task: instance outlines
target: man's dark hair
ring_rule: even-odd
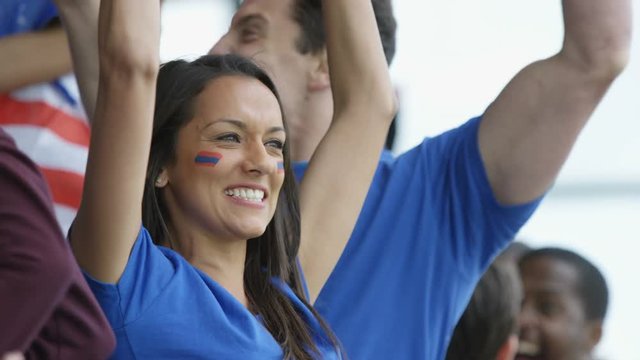
[[[510,336],[517,333],[517,317],[522,294],[521,288],[515,266],[501,263],[493,263],[484,274],[475,289],[471,299],[464,313],[457,324],[451,339],[446,358],[448,360],[495,360],[500,349]]]
[[[297,49],[304,54],[317,52],[323,49],[325,45],[325,32],[323,26],[321,0],[293,0],[292,9],[293,18],[300,27],[301,31],[301,35],[296,44]],[[372,3],[387,63],[390,65],[395,54],[396,44],[395,38],[397,25],[393,12],[391,0],[372,0]]]
[[[528,261],[542,257],[549,258],[567,263],[572,266],[577,270],[579,278],[576,286],[576,290],[583,303],[585,311],[585,315],[588,320],[603,320],[606,314],[608,305],[608,289],[605,278],[595,265],[580,255],[572,251],[560,248],[548,247],[534,250],[524,255],[520,260],[520,267]]]

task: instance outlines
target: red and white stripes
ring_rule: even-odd
[[[53,197],[55,212],[62,229],[66,233],[79,207],[81,196],[90,136],[90,130],[79,99],[75,78],[69,75],[61,79],[61,83],[70,96],[78,100],[74,105],[52,84],[40,84],[23,88],[10,94],[0,94],[0,126],[13,137],[19,149],[26,153],[39,167],[46,179]]]

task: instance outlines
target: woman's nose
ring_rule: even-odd
[[[270,173],[276,170],[278,162],[269,155],[265,146],[261,143],[255,143],[251,145],[248,145],[245,153],[244,170],[247,172],[261,175]]]

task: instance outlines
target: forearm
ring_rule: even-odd
[[[159,3],[155,0],[111,0],[102,2],[100,9],[99,30],[100,79],[82,201],[72,232],[71,240],[76,257],[83,268],[96,279],[112,283],[117,282],[125,268],[132,247],[141,224],[141,205],[151,138],[155,97],[156,76],[159,65]]]
[[[581,131],[613,81],[627,62],[631,31],[630,0],[564,0],[565,37],[563,48],[556,56],[531,64],[516,75],[485,113],[479,129],[479,142],[482,158],[494,193],[499,202],[509,205],[526,202],[542,195],[553,184]]]
[[[623,0],[605,1],[601,0],[563,0],[563,5],[565,29],[565,36],[561,57],[577,66],[598,76],[613,78],[621,72],[628,60],[631,36],[631,0]]]
[[[334,103],[334,112],[339,113],[347,108],[354,109],[365,103],[364,109],[370,109],[374,114],[383,113],[393,115],[396,109],[395,97],[381,43],[379,34],[370,0],[358,1],[354,0],[348,1],[325,0],[322,4],[325,24],[329,67]]]
[[[58,10],[69,40],[69,47],[73,63],[73,67],[80,90],[82,101],[89,120],[92,121],[95,110],[97,94],[99,72],[98,47],[98,13],[100,4],[100,0],[55,0]]]
[[[328,0],[323,2],[323,13],[327,36],[327,51],[334,105],[333,119],[330,128],[315,151],[300,189],[301,220],[301,236],[300,261],[307,278],[311,302],[315,299],[342,253],[356,222],[373,177],[389,126],[395,112],[395,98],[372,7],[370,0]],[[340,180],[336,180],[335,174],[340,174]]]
[[[66,35],[61,27],[51,29],[9,36],[0,39],[0,93],[9,92],[25,86],[50,81],[71,71],[71,62]]]

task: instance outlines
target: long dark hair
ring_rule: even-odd
[[[341,352],[337,340],[316,311],[310,306],[305,297],[300,273],[296,260],[300,242],[300,216],[297,195],[297,187],[290,164],[290,148],[287,141],[283,147],[285,175],[274,216],[261,236],[248,240],[244,274],[244,288],[250,302],[250,307],[262,317],[265,326],[282,347],[286,359],[312,359],[320,354],[313,337],[325,342]],[[236,55],[206,55],[192,62],[181,60],[171,61],[161,66],[158,77],[152,141],[146,178],[143,202],[143,223],[157,244],[169,244],[173,242],[167,224],[170,219],[159,189],[154,185],[163,167],[174,161],[178,131],[194,117],[196,98],[211,81],[222,76],[239,75],[255,78],[271,90],[280,104],[280,99],[274,84],[266,73],[251,61]],[[279,279],[287,283],[319,322],[324,334],[315,334],[290,301],[274,284],[272,279]],[[285,131],[288,132],[284,121]]]

